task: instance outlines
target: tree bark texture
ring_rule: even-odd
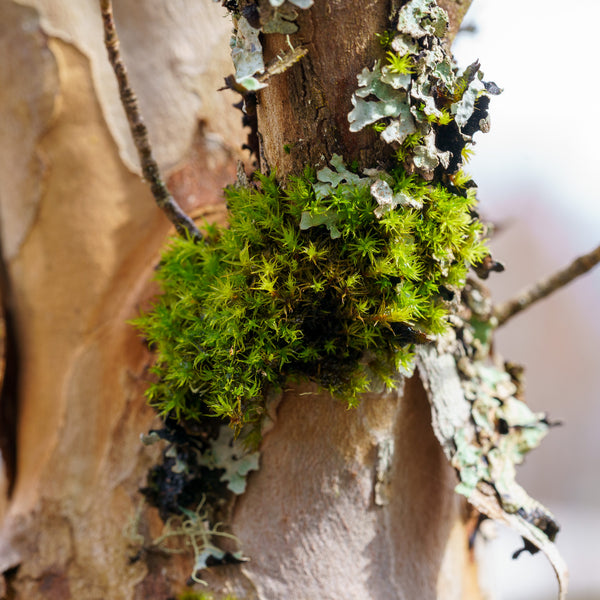
[[[148,552],[134,558],[124,529],[136,512],[148,468],[156,461],[158,450],[141,446],[139,436],[157,422],[142,398],[151,357],[128,322],[156,291],[150,280],[169,227],[135,170],[135,156],[104,51],[97,3],[42,0],[0,0],[0,107],[5,125],[0,131],[0,207],[5,309],[15,325],[16,352],[11,351],[18,419],[14,431],[5,423],[1,437],[15,453],[16,480],[6,468],[1,479],[0,572],[4,573],[2,597],[20,599],[167,599],[185,589],[192,557]],[[274,425],[264,438],[260,471],[250,476],[247,491],[235,505],[232,526],[251,562],[213,569],[203,574],[217,598],[229,592],[245,598],[478,599],[475,565],[467,544],[470,528],[466,506],[454,493],[455,477],[431,431],[429,408],[419,379],[414,377],[399,392],[368,395],[354,412],[309,386],[284,392]],[[243,138],[233,96],[216,90],[232,69],[228,55],[229,22],[212,0],[147,1],[126,0],[114,6],[124,54],[156,152],[175,198],[195,217],[224,221],[221,187],[234,180],[237,150]],[[312,10],[300,14],[301,33],[310,55],[270,85],[260,96],[259,122],[266,159],[283,174],[297,171],[305,162],[321,163],[334,152],[365,161],[375,147],[371,134],[349,134],[345,120],[358,71],[371,62],[378,45],[372,34],[387,28],[389,2],[317,1]],[[396,441],[388,486],[389,504],[380,507],[373,502],[378,448],[386,438]],[[139,529],[150,537],[159,535],[161,524],[155,511],[145,508]],[[284,40],[268,40],[266,52],[274,54]],[[283,143],[292,143],[290,155],[283,153]],[[5,386],[2,403],[11,402]]]

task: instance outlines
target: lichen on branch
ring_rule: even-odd
[[[465,152],[477,131],[489,131],[488,115],[489,97],[502,91],[493,82],[484,82],[479,63],[475,62],[461,72],[443,43],[443,38],[448,26],[447,14],[432,0],[412,0],[400,9],[395,31],[380,35],[380,40],[387,52],[385,61],[377,60],[371,70],[365,67],[358,77],[358,88],[352,96],[353,109],[348,116],[351,131],[359,131],[371,124],[380,133],[382,140],[395,148],[397,157],[409,172],[416,171],[429,180],[440,176],[453,177],[465,162]]]

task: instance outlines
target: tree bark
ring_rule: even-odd
[[[98,6],[53,0],[0,0],[0,43],[5,60],[0,63],[0,105],[7,124],[0,134],[0,207],[3,261],[8,275],[4,304],[15,325],[17,430],[2,432],[16,449],[16,480],[4,473],[0,564],[6,598],[166,599],[183,590],[191,569],[191,557],[146,553],[136,557],[123,530],[136,513],[147,470],[157,459],[157,451],[141,446],[139,436],[157,422],[142,398],[151,357],[128,322],[156,291],[150,280],[169,227],[134,170],[135,159],[113,81],[108,77]],[[217,598],[229,592],[248,598],[479,599],[474,561],[468,546],[470,527],[466,506],[454,493],[455,476],[432,432],[428,404],[417,376],[398,392],[367,395],[359,408],[353,411],[309,386],[286,391],[278,406],[274,428],[263,438],[261,470],[249,477],[248,490],[235,505],[232,526],[251,562],[209,569],[204,575]],[[235,178],[236,149],[243,138],[236,111],[226,106],[236,100],[215,91],[231,68],[227,44],[230,26],[212,0],[126,1],[115,6],[125,56],[160,161],[175,197],[192,216],[224,221],[220,189]],[[349,134],[346,119],[357,74],[379,51],[374,33],[388,29],[389,2],[356,3],[333,0],[300,12],[299,23],[309,56],[277,79],[260,95],[259,124],[266,161],[282,175],[297,172],[306,164],[323,164],[334,151],[367,164],[383,152],[371,133]],[[374,502],[379,448],[393,439],[395,450],[382,507]],[[157,536],[161,526],[155,510],[144,509],[140,522],[145,534]],[[273,35],[266,43],[267,61],[286,41]]]
[[[367,128],[357,133],[349,132],[347,116],[352,109],[351,96],[357,85],[356,75],[367,65],[371,67],[375,59],[383,54],[375,34],[390,29],[390,14],[392,2],[388,0],[357,5],[341,0],[318,2],[308,11],[300,11],[298,18],[299,34],[292,36],[293,43],[300,43],[308,48],[308,53],[300,62],[278,77],[272,79],[268,87],[259,93],[258,114],[258,126],[262,136],[264,155],[269,166],[276,166],[279,175],[283,177],[289,173],[301,174],[306,165],[324,166],[333,153],[341,154],[348,162],[359,160],[364,164],[371,163],[385,151],[384,144],[378,141],[378,134]],[[271,60],[286,49],[287,41],[284,35],[268,35],[265,41],[265,61]]]
[[[258,127],[262,137],[262,149],[268,166],[275,166],[280,177],[284,177],[289,173],[300,174],[306,165],[325,166],[334,152],[342,155],[348,163],[357,160],[361,165],[371,167],[390,154],[390,149],[371,128],[366,128],[358,132],[350,132],[347,116],[352,109],[351,98],[357,87],[357,75],[366,67],[371,68],[377,58],[383,58],[384,52],[375,34],[391,30],[393,10],[405,3],[397,0],[381,0],[357,4],[343,0],[329,0],[325,2],[316,2],[310,10],[298,12],[299,33],[292,36],[292,43],[306,47],[309,52],[298,64],[279,76],[271,79],[267,88],[259,92],[258,113]],[[439,3],[450,15],[449,42],[453,39],[472,0],[447,0]],[[290,49],[285,35],[267,35],[265,39],[265,63]]]

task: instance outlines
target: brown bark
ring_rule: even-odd
[[[183,589],[191,568],[190,557],[143,553],[135,561],[123,529],[134,515],[147,469],[157,456],[138,442],[155,417],[142,398],[150,356],[127,322],[155,290],[149,283],[159,250],[170,227],[131,168],[134,156],[114,88],[106,77],[99,14],[77,3],[30,0],[36,10],[8,0],[0,0],[0,45],[7,60],[0,62],[0,106],[8,124],[0,133],[0,202],[3,258],[8,274],[7,306],[15,321],[19,357],[17,453],[17,479],[3,514],[0,535],[0,572],[5,573],[6,598],[167,599]],[[453,493],[454,477],[431,430],[428,405],[416,377],[399,393],[372,394],[354,412],[311,388],[286,392],[279,406],[275,426],[264,439],[261,470],[249,478],[248,490],[235,507],[232,526],[252,562],[209,570],[205,575],[217,597],[230,591],[247,598],[478,598],[464,505]],[[227,42],[229,28],[212,1],[186,0],[177,13],[163,0],[140,3],[133,0],[118,3],[116,16],[128,65],[162,167],[171,168],[170,191],[189,213],[223,220],[220,188],[235,178],[235,147],[242,138],[230,97],[215,93],[229,67]],[[348,133],[345,119],[358,72],[379,51],[372,33],[387,28],[388,2],[357,3],[334,0],[299,16],[309,56],[261,94],[259,115],[267,160],[282,173],[297,171],[308,159],[318,163],[335,151],[367,161],[373,137]],[[396,443],[387,506],[373,504],[377,445],[390,436]],[[154,511],[144,510],[139,528],[149,536],[157,534],[161,526]],[[171,45],[176,49],[160,70],[153,66]],[[284,40],[269,39],[266,51],[273,54]],[[290,156],[282,151],[286,142],[293,144]]]
[[[376,57],[382,56],[383,52],[375,34],[390,29],[390,13],[392,2],[387,0],[357,4],[343,0],[317,2],[309,11],[301,11],[298,18],[299,33],[291,36],[292,44],[307,46],[308,53],[302,60],[282,75],[272,80],[267,88],[259,93],[258,122],[265,157],[269,166],[276,167],[280,176],[301,173],[306,165],[324,165],[334,152],[340,154],[349,162],[356,159],[365,164],[370,163],[386,151],[374,131],[369,130],[353,133],[349,132],[347,116],[352,109],[351,96],[357,85],[356,75],[367,65],[371,67]],[[288,47],[285,35],[271,35],[265,39],[265,60],[271,60]],[[283,147],[289,146],[289,155]]]
[[[238,500],[233,527],[252,560],[243,567],[246,574],[255,582],[260,598],[306,597],[387,600],[399,598],[441,599],[479,599],[474,561],[467,544],[465,503],[452,491],[457,480],[432,432],[430,410],[421,383],[415,375],[400,391],[365,395],[358,410],[348,411],[343,404],[312,388],[287,391],[278,407],[275,428],[263,439],[261,469],[251,477],[247,492]],[[389,504],[380,507],[373,502],[377,449],[386,437],[394,439],[395,453],[389,477]]]

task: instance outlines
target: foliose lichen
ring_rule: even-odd
[[[235,76],[237,83],[248,90],[255,91],[267,86],[259,81],[255,78],[256,74],[263,73],[265,69],[262,47],[259,37],[260,30],[252,27],[246,18],[240,16],[237,20],[235,31],[230,41],[232,60],[236,71]]]
[[[186,428],[172,419],[166,418],[164,428],[152,430],[147,434],[141,436],[141,440],[145,445],[166,442],[163,452],[163,460],[150,471],[147,486],[141,490],[149,503],[157,508],[164,521],[172,514],[179,514],[184,509],[190,510],[199,494],[207,499],[211,507],[215,502],[232,495],[240,495],[245,491],[247,474],[259,468],[259,453],[246,449],[239,439],[235,439],[232,431],[228,426],[213,419],[204,419],[196,423],[194,429]]]
[[[192,579],[200,581],[201,571],[210,566],[239,562],[245,560],[241,552],[221,549],[223,538],[239,541],[221,525],[229,521],[231,508],[235,497],[245,492],[247,475],[259,467],[259,452],[249,451],[239,439],[234,439],[233,432],[228,426],[213,419],[204,419],[187,427],[167,417],[162,428],[152,430],[141,438],[144,445],[159,444],[163,445],[161,461],[152,467],[148,474],[146,486],[140,490],[147,504],[157,508],[164,525],[161,535],[154,539],[147,539],[139,533],[140,514],[130,523],[126,535],[138,552],[155,548],[166,553],[192,552],[194,556]]]
[[[566,593],[567,569],[553,542],[559,530],[559,525],[550,511],[528,495],[516,481],[516,466],[522,463],[527,453],[538,446],[552,425],[544,413],[533,413],[523,400],[522,366],[503,362],[491,352],[490,344],[494,325],[491,300],[485,288],[469,278],[461,293],[461,308],[452,317],[453,329],[437,339],[437,344],[418,348],[418,367],[431,403],[433,429],[450,463],[456,470],[459,481],[455,489],[467,499],[481,513],[504,523],[520,534],[525,540],[524,548],[514,553],[515,558],[524,550],[534,553],[541,550],[546,554],[557,574],[561,600]]]
[[[223,3],[232,14],[234,27],[230,42],[232,59],[235,67],[234,83],[227,84],[243,94],[255,92],[267,86],[267,80],[272,76],[288,68],[306,53],[302,48],[292,48],[290,42],[290,51],[279,56],[269,64],[264,64],[260,34],[278,33],[288,35],[299,31],[295,21],[298,15],[296,8],[307,9],[313,4],[313,0],[263,0],[257,3],[229,0],[224,0]]]
[[[394,145],[399,159],[409,171],[415,170],[427,179],[431,179],[436,171],[452,177],[461,167],[463,162],[463,151],[475,132],[489,130],[488,114],[489,96],[502,91],[493,83],[484,81],[477,61],[460,73],[442,40],[448,25],[448,15],[432,0],[412,0],[399,11],[396,32],[379,37],[388,52],[385,61],[377,60],[372,69],[365,68],[358,76],[358,87],[352,98],[353,109],[348,116],[351,131],[359,131],[369,125],[374,125],[385,142]]]
[[[545,414],[534,414],[526,404],[515,397],[517,389],[509,374],[499,367],[477,361],[472,363],[468,371],[469,375],[462,380],[465,397],[472,405],[470,410],[475,427],[469,430],[463,429],[455,435],[456,453],[452,463],[458,471],[461,483],[457,487],[458,492],[468,497],[481,480],[493,482],[505,511],[514,513],[524,504],[522,488],[515,483],[515,466],[523,462],[525,455],[539,444],[550,428]]]

